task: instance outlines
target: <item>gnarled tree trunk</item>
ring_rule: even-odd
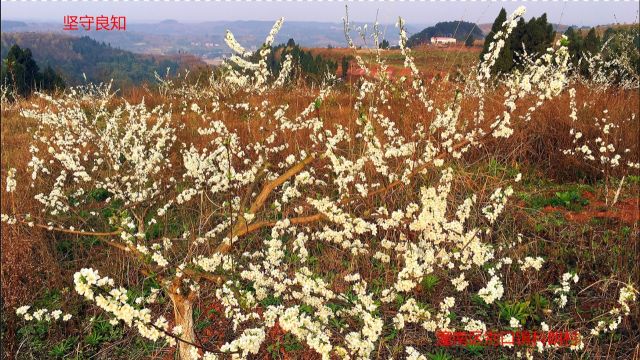
[[[190,298],[177,293],[170,293],[169,295],[174,307],[174,312],[175,326],[182,326],[182,332],[179,336],[179,338],[185,341],[177,341],[179,359],[184,360],[191,360],[191,355],[190,351],[194,347],[188,343],[195,343],[195,338],[193,318],[193,302]]]

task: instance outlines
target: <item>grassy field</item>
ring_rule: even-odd
[[[468,72],[472,67],[478,63],[481,46],[476,46],[468,48],[460,45],[444,47],[426,45],[421,47],[416,48],[413,53],[416,65],[426,79],[431,79],[435,76],[443,77],[447,74],[451,74],[458,70],[464,72]],[[404,68],[404,58],[399,49],[380,50],[381,59],[385,61],[388,66],[406,76],[407,72]],[[354,51],[347,48],[333,48],[331,49],[309,49],[314,55],[318,55],[331,59],[341,66],[341,58],[346,57],[353,56]],[[374,61],[376,56],[375,52],[369,49],[363,49],[356,52],[366,60],[370,62]],[[342,70],[338,68],[338,74]]]
[[[489,139],[459,158],[446,160],[456,175],[448,198],[460,202],[474,193],[480,201],[488,201],[494,189],[512,183],[514,193],[486,241],[514,264],[495,259],[467,272],[468,288],[458,294],[455,308],[446,315],[456,327],[466,318],[482,318],[488,329],[510,329],[509,319],[516,318],[524,329],[536,329],[542,321],[559,331],[580,331],[586,335],[607,310],[617,305],[619,291],[625,283],[640,284],[640,202],[640,172],[616,169],[603,172],[600,167],[561,151],[574,148],[572,128],[588,137],[596,137],[602,130],[593,119],[605,117],[618,127],[609,135],[620,149],[629,148],[628,158],[640,161],[639,91],[614,88],[600,91],[576,83],[577,121],[571,121],[570,95],[566,92],[538,107],[529,121],[522,121],[528,106],[534,106],[536,99],[526,100],[513,116],[519,119],[509,139]],[[10,225],[2,221],[2,327],[3,357],[26,359],[58,358],[99,359],[175,358],[175,348],[138,337],[136,328],[110,324],[108,315],[77,296],[70,281],[78,269],[94,266],[128,288],[132,299],[156,286],[165,272],[147,272],[149,261],[138,262],[128,254],[112,249],[96,236],[52,232],[36,227]],[[213,145],[215,136],[203,136],[198,131],[213,119],[222,121],[231,133],[238,134],[242,146],[267,143],[269,135],[278,133],[277,124],[258,121],[260,112],[222,106],[210,119],[205,118],[216,102],[232,101],[221,95],[214,100],[203,92],[171,97],[154,88],[140,88],[109,99],[108,110],[128,102],[150,109],[159,104],[171,107],[178,142],[205,149]],[[57,108],[44,99],[33,98],[2,106],[2,214],[10,213],[19,207],[22,213],[39,214],[41,206],[33,197],[51,186],[52,180],[32,188],[28,186],[31,174],[24,169],[31,158],[29,147],[38,122],[20,115],[20,111],[38,105],[38,109]],[[312,115],[321,120],[325,131],[349,130],[353,140],[338,147],[336,152],[352,159],[367,151],[354,134],[363,115],[357,107],[358,80],[340,82],[328,96],[318,103],[317,89],[300,85],[232,99],[253,109],[265,103],[289,105],[288,112],[297,114],[313,103]],[[306,269],[335,293],[356,294],[344,277],[355,272],[368,282],[371,293],[379,296],[386,284],[393,283],[403,263],[399,257],[386,263],[368,254],[353,255],[349,250],[327,241],[309,240]],[[399,332],[391,322],[385,322],[373,358],[405,358],[404,348],[410,345],[432,359],[513,359],[515,350],[489,346],[436,347],[434,335],[412,323]],[[630,316],[623,317],[617,331],[592,337],[584,349],[573,353],[564,348],[544,350],[543,358],[631,359],[640,357],[640,309],[633,304]],[[214,349],[235,338],[223,304],[215,294],[218,284],[203,283],[194,306],[193,319],[197,344]],[[373,214],[361,209],[400,208],[421,198],[420,188],[438,185],[439,171],[432,169],[418,174],[412,182],[343,207],[349,214],[366,219]],[[480,48],[427,48],[413,49],[415,63],[426,80],[458,70],[466,74],[476,65]],[[380,303],[376,314],[393,316],[412,297],[432,311],[452,292],[452,271],[443,266],[422,277],[416,287],[388,303]],[[185,229],[194,232],[203,224],[201,212],[212,212],[205,224],[225,217],[225,198],[215,198],[211,206],[197,212],[197,203],[171,213],[146,230],[150,239],[180,236]],[[269,329],[254,359],[313,359],[321,357],[298,337],[277,323]],[[420,123],[428,129],[436,116],[397,95],[381,108],[384,115],[395,116],[397,135],[411,139]],[[280,136],[273,145],[283,147],[269,159],[274,168],[271,180],[287,169],[287,157],[320,146],[309,140],[309,129]],[[16,307],[31,303],[33,308],[62,309],[73,316],[69,322],[27,322],[16,316]],[[499,266],[505,294],[498,302],[486,303],[475,294],[490,279],[485,270]],[[436,109],[445,109],[458,92],[464,91],[465,82],[445,81],[427,92]],[[268,227],[249,234],[230,252],[240,260],[242,252],[258,252],[273,234]],[[569,304],[559,309],[554,304],[558,282],[564,273],[578,273],[580,279],[567,294]],[[491,119],[502,114],[503,88],[485,93],[484,118]],[[166,158],[174,165],[158,175],[164,181],[175,176],[180,183],[183,146],[172,148]],[[345,339],[341,329],[361,324],[362,318],[334,317],[330,325],[335,342]],[[516,260],[527,256],[544,258],[544,267],[538,272],[522,271]],[[277,220],[296,216],[295,206],[286,206],[280,211],[265,206],[264,220]],[[128,209],[120,203],[106,204],[94,194],[89,209],[117,213]],[[163,314],[174,325],[170,297],[162,296],[151,308],[155,314]],[[291,275],[302,264],[294,248],[287,245],[283,257]],[[310,186],[304,195],[314,198],[337,196],[335,187]],[[387,50],[382,56],[392,68],[402,69],[405,60],[398,50]],[[19,168],[16,178],[20,190],[10,196],[4,195],[9,168]],[[337,60],[354,53],[341,49],[311,49],[313,53]],[[333,179],[325,158],[309,168],[320,179]],[[461,99],[460,118],[473,118],[477,99]],[[284,298],[267,295],[256,306],[258,312],[286,302]],[[384,236],[396,237],[382,230],[376,235],[361,236],[372,248],[379,246]],[[360,172],[388,187],[371,162]],[[269,181],[263,178],[254,188],[241,188],[238,198],[254,195]],[[86,114],[94,114],[96,102],[79,101]],[[257,162],[257,154],[247,150],[243,157]],[[365,61],[373,61],[375,55],[362,51]],[[390,164],[401,169],[410,159]],[[304,214],[309,214],[309,205],[301,201]],[[323,222],[306,225],[321,230]],[[384,139],[384,129],[377,127],[378,136]],[[473,216],[481,217],[480,209],[473,209]],[[318,311],[307,304],[309,315]],[[522,181],[510,182],[520,173]],[[279,200],[280,192],[268,198]]]

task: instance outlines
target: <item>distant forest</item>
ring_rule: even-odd
[[[408,39],[407,44],[410,47],[414,47],[423,44],[428,44],[430,41],[430,37],[439,36],[453,37],[463,44],[468,38],[479,39],[483,39],[484,35],[481,29],[474,23],[462,21],[450,21],[446,22],[440,22],[433,26],[428,27],[413,35]]]
[[[84,75],[88,81],[97,82],[106,82],[113,79],[115,86],[122,88],[154,81],[154,72],[165,74],[170,67],[172,74],[183,68],[206,64],[193,57],[186,57],[174,58],[137,54],[119,49],[103,42],[99,42],[88,37],[74,37],[56,34],[30,33],[3,33],[1,37],[1,57],[5,60],[11,47],[16,44],[25,49],[30,49],[34,59],[41,68],[51,68],[60,74],[66,84],[73,85],[85,82]]]
[[[17,45],[13,45],[9,50],[2,64],[0,75],[0,81],[7,91],[8,90],[7,96],[11,99],[15,99],[16,96],[27,97],[35,91],[49,91],[62,90],[66,86],[61,76],[48,65],[43,71],[34,60],[30,49],[22,49]]]
[[[299,46],[293,39],[289,39],[287,43],[278,45],[273,48],[267,60],[270,70],[275,74],[279,74],[284,60],[287,55],[291,55],[293,62],[293,74],[292,78],[297,78],[302,77],[312,83],[320,83],[327,73],[335,74],[338,66],[336,62],[319,55],[314,56],[310,51],[306,51]]]

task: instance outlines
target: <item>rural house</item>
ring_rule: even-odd
[[[456,43],[456,39],[451,37],[431,37],[430,41],[432,45],[433,44],[454,44]]]

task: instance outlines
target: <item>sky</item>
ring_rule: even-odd
[[[229,1],[184,1],[180,2],[166,1],[133,1],[115,2],[97,1],[85,2],[81,1],[63,2],[18,1],[12,2],[2,0],[1,7],[1,20],[22,20],[54,22],[62,22],[64,15],[110,15],[127,16],[127,23],[154,22],[167,19],[173,19],[182,22],[195,22],[229,20],[265,20],[272,21],[282,16],[291,21],[341,22],[345,12],[345,4],[349,4],[349,12],[351,20],[371,22],[376,19],[376,12],[380,23],[395,23],[398,16],[402,16],[408,23],[429,24],[447,20],[462,20],[480,23],[488,23],[493,21],[502,6],[510,13],[522,4],[527,8],[526,17],[538,16],[546,12],[550,22],[582,26],[617,23],[629,23],[638,21],[638,9],[640,4],[638,0],[608,1],[461,1],[336,1],[253,1],[249,2]]]

